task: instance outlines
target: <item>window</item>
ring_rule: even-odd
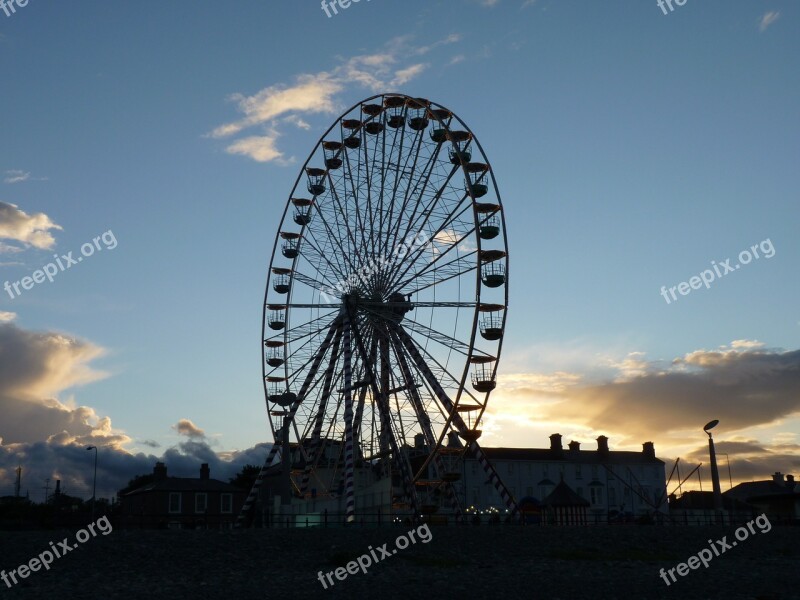
[[[232,494],[228,493],[222,493],[221,496],[221,513],[225,513],[229,514],[232,513]]]
[[[581,466],[582,465],[575,465],[575,475],[576,479],[582,479]]]
[[[513,464],[514,463],[510,462],[508,464],[508,471],[509,473],[513,473]]]
[[[590,489],[591,503],[594,504],[598,504],[602,503],[602,488],[593,485]]]
[[[195,493],[195,513],[204,513],[207,509],[207,493]]]
[[[579,497],[584,498],[583,488],[581,487],[577,487],[576,491]]]
[[[181,513],[181,494],[176,492],[169,493],[169,513]]]
[[[593,479],[597,479],[598,477],[598,466],[596,465],[592,465],[591,470],[592,477]]]
[[[533,487],[527,487],[526,490],[526,494],[528,497],[532,497],[533,495]]]
[[[610,506],[616,505],[616,490],[613,488],[609,488],[608,493],[608,501]]]
[[[548,472],[548,466],[550,466],[546,463],[544,464],[543,465],[542,470],[544,478],[547,478]]]

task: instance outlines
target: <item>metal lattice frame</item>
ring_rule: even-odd
[[[293,484],[298,496],[307,495],[312,482],[319,495],[334,497],[344,491],[347,521],[355,520],[355,469],[381,464],[402,478],[401,493],[413,514],[420,507],[415,486],[423,486],[430,469],[445,470],[439,455],[446,435],[453,430],[466,440],[509,508],[516,512],[516,504],[478,446],[479,426],[496,379],[508,304],[508,252],[502,203],[490,164],[475,136],[458,116],[439,104],[398,94],[375,95],[349,108],[323,135],[301,169],[285,207],[274,245],[265,295],[262,340],[271,349],[263,363],[264,386],[274,439],[286,418],[291,423],[292,461],[303,463]],[[274,462],[280,448],[274,445],[241,514],[239,524],[247,523],[265,472]],[[429,453],[421,466],[409,458],[418,435]],[[443,485],[453,513],[462,513],[450,483]],[[487,314],[488,335],[479,318]]]

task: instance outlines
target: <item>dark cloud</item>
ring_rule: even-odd
[[[665,433],[696,429],[713,417],[721,419],[729,432],[771,423],[798,413],[800,409],[800,351],[739,350],[732,349],[721,351],[697,351],[677,360],[666,370],[651,371],[622,380],[594,385],[572,387],[562,393],[563,401],[541,407],[546,419],[568,420],[587,425],[597,430],[621,431],[641,437],[655,437]]]
[[[97,480],[98,496],[111,497],[134,476],[151,472],[156,461],[166,462],[170,475],[197,478],[201,463],[209,463],[213,478],[225,480],[233,476],[246,464],[262,465],[269,449],[269,444],[259,444],[246,450],[216,453],[208,445],[203,430],[187,419],[180,420],[173,428],[189,439],[165,450],[161,456],[130,452],[124,447],[132,441],[125,433],[113,428],[109,417],[97,415],[93,408],[82,406],[68,406],[57,397],[68,390],[97,380],[105,376],[90,366],[91,361],[103,354],[103,348],[62,333],[27,331],[7,320],[0,322],[0,465],[0,496],[13,494],[16,466],[23,467],[22,490],[37,501],[42,501],[47,478],[52,492],[56,479],[60,479],[64,492],[84,498],[90,497],[95,454],[86,450],[86,445],[98,446],[98,465]],[[157,442],[146,440],[142,444],[154,448],[160,447]]]

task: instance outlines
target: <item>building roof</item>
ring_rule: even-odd
[[[545,462],[576,462],[590,464],[646,464],[661,465],[665,463],[657,458],[651,457],[641,452],[629,451],[621,451],[573,450],[565,449],[560,453],[548,448],[506,448],[502,447],[492,448],[481,447],[483,451],[490,460],[534,461]]]
[[[543,506],[563,507],[586,506],[591,505],[588,501],[582,498],[565,483],[562,479],[554,489],[542,502]]]
[[[151,482],[124,494],[124,496],[130,496],[157,491],[174,492],[192,491],[193,492],[224,492],[233,493],[246,491],[233,485],[214,479],[189,478],[167,477],[165,478]]]
[[[674,499],[669,502],[669,506],[670,510],[690,510],[694,509],[705,510],[714,510],[714,505],[713,492],[709,491],[699,491],[696,490],[684,492],[679,498]],[[751,507],[738,499],[723,494],[722,500],[724,510],[749,510]]]
[[[772,480],[762,480],[764,481],[744,482],[737,485],[722,495],[746,501],[751,498],[781,495],[796,495],[800,496],[798,492],[786,486],[786,484],[779,484]]]

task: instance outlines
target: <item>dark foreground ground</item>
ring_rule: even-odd
[[[241,532],[186,531],[112,531],[109,535],[92,538],[52,564],[50,571],[37,571],[10,589],[0,582],[0,598],[104,599],[109,598],[224,599],[313,598],[538,598],[572,600],[676,598],[775,599],[800,598],[800,528],[775,526],[768,533],[757,532],[711,561],[709,567],[693,570],[668,587],[659,576],[659,568],[673,568],[724,535],[733,542],[735,528],[634,526],[568,528],[499,526],[432,528],[428,544],[417,542],[374,565],[324,589],[316,574],[333,570],[386,543],[390,553],[397,536],[408,533],[407,525],[375,529],[345,529],[250,530]],[[0,532],[0,569],[13,570],[69,535],[70,545],[75,543],[74,532]]]

